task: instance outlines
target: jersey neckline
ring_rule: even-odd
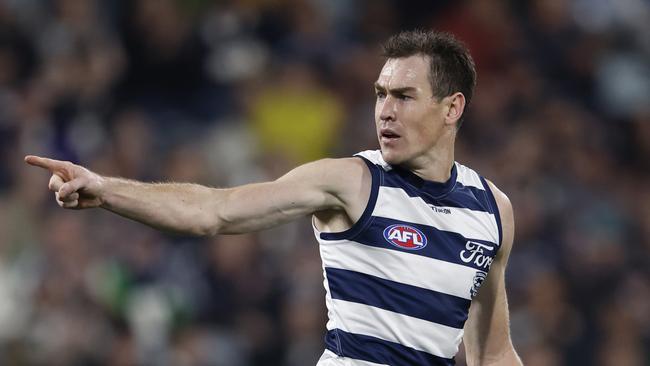
[[[398,175],[411,185],[434,198],[440,198],[450,193],[455,187],[457,180],[457,169],[455,161],[452,165],[450,173],[450,178],[445,182],[437,182],[424,179],[407,169],[397,166],[392,166],[392,168],[395,172]]]

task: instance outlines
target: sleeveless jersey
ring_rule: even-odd
[[[347,231],[335,233],[320,232],[314,227],[323,264],[328,316],[325,353],[318,365],[412,366],[417,365],[452,365],[460,343],[471,300],[484,280],[501,243],[502,233],[499,212],[493,195],[485,180],[474,171],[456,162],[452,165],[451,178],[445,183],[425,181],[410,171],[385,163],[379,151],[366,151],[358,154],[367,164],[373,177],[369,201],[360,219]]]

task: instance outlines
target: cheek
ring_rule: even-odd
[[[421,108],[416,108],[414,105],[413,107],[404,108],[403,119],[404,117],[404,123],[409,126],[410,134],[413,137],[420,138],[422,134],[427,133],[430,128],[431,120],[430,116]]]
[[[409,129],[408,128],[407,141],[412,144],[419,146],[430,145],[433,140],[437,140],[440,131],[436,127],[436,123],[430,118],[425,117],[427,116],[423,116],[418,119],[410,121],[412,122]]]

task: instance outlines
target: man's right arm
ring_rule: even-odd
[[[368,184],[369,174],[367,167],[360,159],[326,159],[306,164],[295,169],[275,181],[224,189],[217,189],[189,183],[145,183],[119,178],[104,177],[75,164],[28,155],[25,160],[30,164],[47,169],[52,173],[49,188],[55,192],[57,202],[61,207],[74,209],[94,207],[102,207],[123,216],[160,229],[202,235],[227,234],[248,232],[266,229],[321,210],[346,210],[364,184]]]

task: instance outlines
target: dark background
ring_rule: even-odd
[[[526,365],[650,365],[650,7],[645,0],[428,1],[260,0],[233,1],[171,0],[106,1],[78,0],[2,0],[0,12],[0,365],[313,365],[322,351],[326,316],[321,263],[308,219],[257,234],[197,239],[168,235],[99,210],[79,212],[59,209],[47,187],[47,173],[23,164],[24,154],[39,154],[74,161],[103,174],[150,181],[194,182],[221,187],[276,178],[298,164],[323,157],[342,157],[377,146],[373,121],[373,84],[382,65],[378,44],[396,31],[418,27],[450,31],[467,43],[478,65],[478,88],[457,142],[457,160],[478,170],[508,194],[514,206],[517,229],[507,277],[514,344]]]

